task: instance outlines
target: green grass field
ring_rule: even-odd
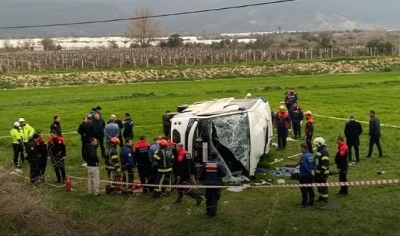
[[[86,181],[73,180],[73,192],[67,193],[63,190],[46,186],[33,187],[27,182],[17,177],[11,178],[22,185],[16,186],[55,213],[66,217],[65,223],[71,235],[93,234],[150,235],[265,235],[268,229],[268,235],[400,235],[399,212],[400,185],[352,187],[347,197],[337,197],[338,188],[330,188],[330,204],[340,206],[334,210],[320,210],[315,207],[300,209],[300,191],[296,189],[248,189],[238,193],[223,191],[217,219],[209,219],[204,214],[206,206],[196,207],[193,200],[186,198],[181,206],[174,205],[175,195],[155,201],[146,194],[134,197],[101,195],[97,197],[87,196]],[[289,77],[228,79],[186,82],[147,83],[128,85],[88,86],[71,87],[5,90],[0,92],[0,136],[8,136],[13,123],[21,116],[36,129],[47,133],[54,114],[62,116],[63,132],[76,131],[81,119],[93,106],[102,105],[104,118],[114,113],[121,118],[126,111],[131,113],[137,126],[135,130],[136,136],[143,134],[152,137],[161,133],[161,115],[167,110],[175,110],[177,105],[207,99],[229,97],[244,97],[248,92],[268,99],[272,108],[276,110],[287,89],[295,86],[300,98],[299,103],[304,110],[310,110],[316,114],[344,118],[353,113],[358,120],[368,121],[368,111],[373,108],[383,124],[400,125],[400,109],[398,105],[400,86],[400,72],[349,75],[328,75]],[[372,159],[365,158],[368,142],[368,127],[363,124],[364,132],[361,139],[361,164],[350,167],[348,180],[363,180],[399,178],[400,152],[398,148],[400,129],[382,127],[382,141],[384,158],[378,158],[376,148]],[[326,137],[331,157],[331,164],[336,151],[335,136],[342,134],[345,122],[336,120],[315,117],[316,136]],[[80,140],[78,134],[66,134],[68,158],[66,162],[67,173],[74,176],[87,177],[86,169],[81,167]],[[24,234],[28,235],[51,234],[48,228],[34,223],[16,228],[14,218],[1,215],[0,234]],[[10,138],[0,138],[0,165],[11,166],[12,154]],[[275,159],[285,158],[299,152],[299,141],[290,143],[284,152],[272,150],[263,166]],[[55,178],[49,164],[47,181],[54,182]],[[275,165],[280,166],[289,163],[295,163],[299,159],[295,158]],[[338,182],[338,175],[329,177],[331,182]],[[377,175],[376,170],[386,170],[385,175]],[[25,164],[25,176],[29,171]],[[263,179],[270,176],[258,176]],[[100,176],[105,177],[104,171]]]

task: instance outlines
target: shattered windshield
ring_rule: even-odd
[[[227,167],[233,175],[240,174],[249,174],[247,169],[250,153],[250,134],[249,121],[247,113],[243,113],[228,116],[218,117],[211,119],[211,129],[212,145],[222,157]]]

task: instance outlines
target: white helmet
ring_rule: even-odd
[[[326,144],[325,139],[321,137],[318,137],[313,140],[314,145],[316,145],[318,147],[322,146]]]

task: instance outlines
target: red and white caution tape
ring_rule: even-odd
[[[400,183],[400,179],[391,179],[387,180],[368,180],[344,182],[333,182],[323,183],[301,184],[290,184],[268,185],[246,185],[246,187],[253,188],[288,188],[311,187],[329,187],[352,186],[360,186],[375,185],[398,184]],[[244,186],[231,186],[209,185],[168,185],[146,184],[139,184],[129,183],[114,181],[104,180],[100,180],[101,183],[105,183],[117,185],[128,185],[150,187],[154,187],[173,188],[180,189],[178,188],[195,189],[219,188],[242,187]],[[73,179],[78,179],[87,181],[88,179],[86,178],[70,176],[72,180]]]
[[[396,184],[400,184],[400,179],[389,179],[385,180],[363,180],[359,181],[339,182],[318,183],[306,184],[290,184],[268,185],[246,185],[247,188],[289,188],[312,187],[335,187],[348,186],[353,187],[358,186],[381,185]],[[242,186],[231,186],[209,185],[168,185],[146,184],[140,184],[120,182],[118,181],[100,180],[101,183],[104,183],[118,185],[125,185],[134,186],[141,187],[139,186],[148,187],[158,187],[180,189],[205,189],[216,188],[214,189],[237,187],[244,187]],[[82,180],[88,181],[88,178],[81,177],[70,176],[71,179]],[[26,179],[30,179],[18,173],[12,173],[15,175]],[[62,186],[56,186],[49,184],[49,186],[58,187],[64,187]]]

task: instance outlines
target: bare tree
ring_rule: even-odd
[[[136,17],[141,19],[132,20],[127,27],[126,34],[127,37],[131,38],[138,43],[142,47],[148,46],[156,37],[161,37],[166,35],[166,31],[160,23],[156,22],[151,18],[146,18],[154,14],[147,8],[141,8],[143,9],[136,10],[134,14],[135,19]]]

